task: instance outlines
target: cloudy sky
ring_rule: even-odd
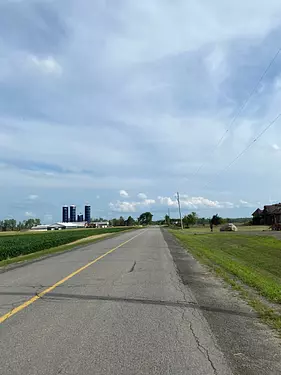
[[[217,212],[225,216],[248,216],[258,206],[281,200],[281,119],[271,126],[246,153],[227,169],[229,164],[254,140],[281,111],[281,53],[274,60],[260,84],[256,87],[261,76],[280,48],[281,26],[281,0],[238,0],[234,2],[219,0],[79,0],[0,0],[0,208],[1,218],[13,216],[18,219],[35,216],[45,221],[59,220],[62,204],[77,204],[79,211],[87,201],[93,206],[93,216],[111,217],[131,214],[136,217],[142,211],[151,210],[156,217],[161,217],[169,210],[176,216],[175,191],[181,192],[184,213],[196,211],[205,218]]]

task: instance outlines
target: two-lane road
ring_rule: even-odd
[[[103,374],[189,374],[220,375],[233,373],[207,321],[199,308],[194,308],[197,303],[190,289],[181,282],[167,244],[160,229],[152,228],[123,234],[83,248],[38,261],[0,274],[0,315],[2,319],[0,326],[0,373],[4,375],[24,374],[29,375],[78,374],[84,375]]]

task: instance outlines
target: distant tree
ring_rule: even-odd
[[[135,224],[135,220],[131,217],[133,216],[129,216],[128,219],[127,219],[125,224],[127,225],[125,226],[134,226]]]
[[[22,222],[16,223],[18,222],[14,219],[9,219],[1,220],[0,223],[0,231],[12,231],[16,230],[29,229],[34,226],[36,225],[40,225],[41,224],[40,219],[36,219],[31,218],[27,220]]]
[[[222,224],[223,219],[216,214],[216,215],[213,216],[211,220],[211,223],[215,226]]]
[[[170,225],[170,216],[166,214],[165,217],[165,224]]]
[[[26,229],[30,229],[34,226],[42,224],[41,223],[40,219],[38,219],[30,218],[30,219],[23,221],[24,228]]]
[[[24,229],[24,225],[20,220],[17,225],[17,228],[15,228],[19,231],[23,229]]]
[[[184,226],[189,227],[191,225],[195,225],[197,222],[198,218],[196,212],[192,212],[191,214],[184,216],[183,221]]]
[[[198,224],[205,226],[205,224],[209,222],[209,220],[203,217],[204,218],[198,218],[197,223]]]
[[[140,225],[150,225],[152,222],[153,215],[149,212],[144,212],[146,213],[141,214],[139,218],[138,219],[138,223],[139,221]]]
[[[119,226],[125,226],[125,221],[123,217],[121,216],[120,215],[119,222]]]
[[[117,227],[115,226],[120,226],[120,222],[119,219],[115,218],[114,218],[111,220],[112,226]]]
[[[15,219],[11,219],[9,220],[10,230],[15,230],[16,228],[17,223]]]
[[[94,222],[103,222],[106,220],[104,218],[100,217],[98,218],[92,218],[91,221]]]
[[[7,219],[0,221],[0,230],[3,231],[12,231],[16,229],[17,223],[15,219]]]
[[[41,225],[41,220],[39,218],[35,218],[37,219],[34,219],[34,224],[35,226],[40,225]]]
[[[210,221],[210,227],[212,232],[213,230],[213,226],[217,226],[221,224],[222,224],[223,220],[222,218],[218,216],[218,214],[214,215]]]

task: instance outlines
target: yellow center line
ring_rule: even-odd
[[[30,305],[42,297],[46,294],[52,291],[57,287],[64,283],[73,277],[89,267],[121,247],[130,242],[139,236],[146,232],[147,231],[142,231],[142,232],[133,237],[114,248],[108,251],[102,255],[90,262],[78,269],[59,281],[54,284],[48,288],[39,293],[22,304],[14,308],[10,311],[2,316],[0,316],[0,324],[2,323],[9,318],[16,314]]]

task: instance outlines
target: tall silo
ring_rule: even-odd
[[[75,205],[71,205],[70,208],[70,222],[76,222],[76,207]]]
[[[91,221],[91,206],[89,205],[85,205],[85,213],[84,217],[86,222],[90,223]]]
[[[68,205],[67,207],[66,205],[62,207],[62,222],[67,223],[68,221]]]
[[[79,222],[83,222],[83,214],[81,213],[77,215],[77,221]]]

